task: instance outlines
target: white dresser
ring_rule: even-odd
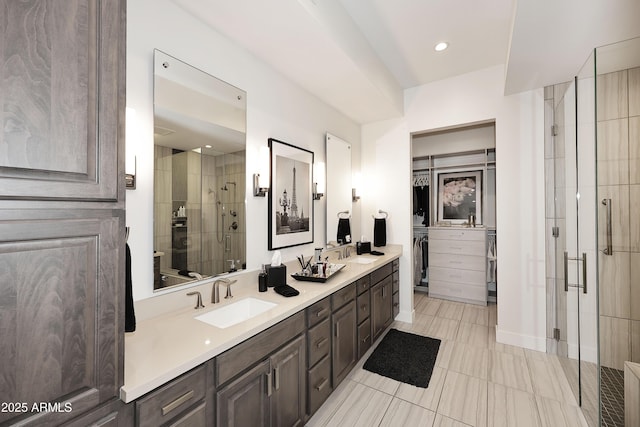
[[[428,262],[429,266],[429,295],[433,297],[483,305],[487,305],[487,277],[486,268],[487,264],[486,229],[482,228],[438,227],[430,227],[428,232],[429,238]]]

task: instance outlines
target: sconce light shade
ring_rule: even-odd
[[[358,196],[357,193],[356,188],[352,188],[352,200],[353,202],[357,202],[360,198],[359,194]]]
[[[254,196],[257,197],[265,197],[267,192],[270,190],[267,186],[261,186],[260,179],[260,174],[254,174],[253,177],[253,184]]]

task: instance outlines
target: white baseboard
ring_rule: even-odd
[[[415,316],[415,310],[410,310],[412,311],[400,311],[398,315],[396,317],[394,320],[412,324]]]
[[[539,337],[515,333],[513,332],[502,330],[496,324],[496,340],[498,343],[521,347],[542,352],[546,352],[546,337]]]

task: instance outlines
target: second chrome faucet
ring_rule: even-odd
[[[213,285],[211,298],[211,302],[215,304],[220,302],[219,293],[219,286],[222,282],[227,288],[225,299],[228,299],[234,297],[231,293],[231,285],[237,282],[236,280],[232,280],[224,278],[214,280]]]

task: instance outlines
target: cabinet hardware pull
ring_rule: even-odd
[[[315,389],[318,391],[322,391],[320,390],[325,387],[328,383],[328,379],[323,379],[321,383],[316,386],[315,385]]]
[[[336,323],[334,329],[334,334],[337,339],[339,336],[339,327],[338,323]]]
[[[370,335],[367,335],[366,337],[362,339],[362,341],[363,343],[367,341],[368,339],[369,341]]]
[[[328,310],[324,309],[322,309],[316,312],[316,317],[320,317]]]
[[[276,367],[274,371],[274,384],[275,390],[279,390],[280,381],[279,368],[280,367]]]
[[[316,347],[319,348],[324,345],[324,344],[328,342],[328,338],[324,337],[326,338],[322,338],[316,342]]]
[[[386,297],[385,296],[385,286],[382,286],[381,290],[382,292],[382,298]]]
[[[189,400],[194,397],[194,390],[190,390],[190,391],[181,396],[170,403],[166,405],[161,408],[162,416],[166,415],[180,406]]]
[[[367,306],[368,305],[364,304],[362,305],[361,306],[361,310],[366,311],[367,311]]]
[[[267,395],[269,398],[272,394],[272,375],[271,371],[266,374],[267,380]]]
[[[394,303],[393,305],[394,307],[398,307],[399,305],[399,303]]]

